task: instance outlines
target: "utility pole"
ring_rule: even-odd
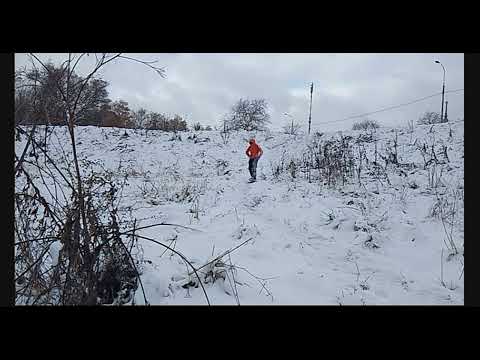
[[[437,60],[434,62],[437,63],[441,65],[443,70],[443,78],[442,95],[442,99],[441,116],[441,122],[444,122],[443,108],[444,106],[444,99],[445,81],[445,72],[446,74],[445,68],[441,62]]]
[[[445,112],[444,118],[444,122],[448,122],[448,114],[447,116],[448,110],[448,101],[446,101]]]
[[[442,110],[441,118],[441,122],[443,122],[443,115],[444,117],[443,113],[444,99],[445,82],[446,81],[443,81],[442,94],[442,105],[441,112]]]
[[[310,107],[309,120],[309,124],[308,133],[310,136],[311,126],[311,118],[312,102],[313,86],[313,82],[311,83],[310,92]]]

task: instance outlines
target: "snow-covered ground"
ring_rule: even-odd
[[[300,173],[294,179],[289,171],[273,177],[272,170],[281,160],[300,159],[307,145],[307,137],[277,133],[254,133],[264,153],[258,164],[256,183],[248,184],[248,160],[245,154],[249,133],[235,133],[225,144],[217,131],[181,133],[181,140],[172,138],[172,133],[127,130],[129,137],[123,137],[124,129],[76,127],[79,157],[89,162],[91,170],[101,163],[120,179],[127,177],[119,208],[122,215],[136,218],[138,227],[164,222],[186,226],[195,230],[172,226],[158,226],[140,230],[136,233],[175,247],[197,268],[219,255],[251,239],[217,263],[219,270],[235,267],[223,273],[225,278],[203,284],[212,305],[287,304],[464,304],[463,265],[463,187],[464,169],[463,120],[434,126],[416,126],[413,132],[405,128],[380,128],[377,132],[379,153],[385,154],[385,147],[398,135],[398,158],[403,166],[389,165],[387,172],[389,183],[364,172],[361,186],[356,178],[350,179],[347,185],[332,188],[315,179],[310,182]],[[149,304],[207,304],[201,286],[181,287],[189,282],[189,269],[180,257],[154,243],[139,239],[143,249],[143,271],[141,277]],[[434,142],[437,156],[446,164],[437,166],[432,181],[432,165],[425,169],[420,149],[424,142],[427,147]],[[53,149],[58,139],[68,149],[67,130],[59,126],[51,138]],[[443,203],[443,212],[453,207],[455,211],[443,221],[432,213],[438,212],[438,204]],[[451,235],[460,253],[455,255],[446,247],[447,233]],[[364,142],[367,158],[373,160],[374,142]],[[16,145],[16,154],[21,153],[26,141],[25,136]],[[347,131],[341,135],[357,138],[362,131]],[[136,304],[144,304],[141,289],[136,292]],[[319,139],[327,139],[340,134],[325,133]],[[448,162],[441,153],[444,144],[447,150]],[[61,150],[51,153],[60,158]]]

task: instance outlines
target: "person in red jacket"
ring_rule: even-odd
[[[258,161],[263,154],[263,150],[261,148],[256,142],[254,138],[249,139],[249,146],[246,151],[246,154],[249,158],[249,170],[251,177],[249,181],[252,182],[256,181],[256,170]]]

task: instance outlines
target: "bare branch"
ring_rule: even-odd
[[[136,231],[145,229],[158,226],[171,226],[183,228],[194,231],[199,232],[203,232],[200,230],[188,227],[182,225],[167,223],[163,222],[161,223],[155,224],[142,227],[139,227],[128,230],[121,233],[121,235],[127,234],[133,231]]]
[[[160,67],[152,66],[151,64],[159,62],[157,61],[159,60],[151,61],[145,61],[122,55],[123,56],[118,56],[121,58],[133,61],[140,63],[149,67],[155,71],[163,78],[167,77],[166,76],[165,73],[165,69]]]
[[[240,244],[233,248],[226,251],[222,254],[218,256],[212,260],[202,266],[195,270],[197,270],[197,271],[207,266],[208,265],[217,261],[223,257],[231,253],[237,249],[244,245],[248,242],[254,238],[249,238],[249,239]],[[189,273],[190,276],[193,273]]]
[[[138,235],[136,235],[136,237],[150,241],[155,243],[168,249],[176,254],[182,258],[193,270],[201,286],[205,296],[208,305],[211,305],[208,296],[201,280],[195,268],[191,263],[191,262],[186,259],[184,255],[170,247],[160,242],[150,238],[144,236]]]

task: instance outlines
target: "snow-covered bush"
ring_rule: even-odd
[[[437,112],[430,112],[426,111],[418,120],[418,124],[425,125],[427,125],[441,123],[441,115]]]
[[[354,122],[352,129],[355,130],[373,130],[379,128],[380,126],[377,121],[369,119],[365,119],[359,122],[355,123]]]

